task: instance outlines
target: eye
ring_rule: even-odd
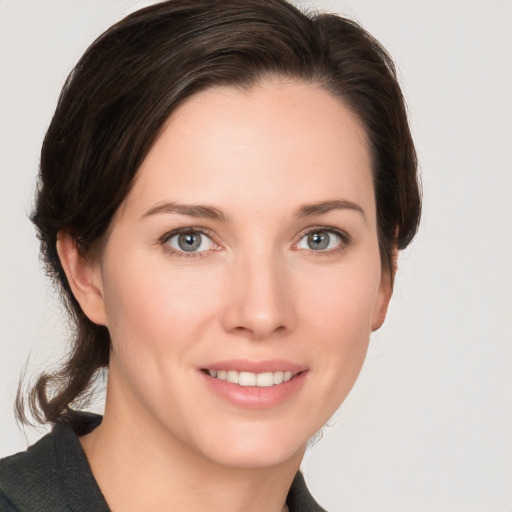
[[[214,247],[214,242],[205,234],[197,230],[189,230],[184,232],[180,232],[173,235],[172,234],[165,240],[165,244],[174,252],[181,253],[198,253],[210,250]]]
[[[305,234],[300,240],[297,246],[298,249],[305,249],[315,251],[328,251],[343,247],[344,241],[342,235],[332,230],[322,229],[316,229]]]

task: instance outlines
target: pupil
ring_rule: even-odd
[[[186,233],[188,234],[183,234],[179,236],[178,240],[178,244],[180,248],[184,251],[190,252],[196,250],[200,246],[201,242],[200,235],[191,233]]]
[[[321,233],[313,233],[308,236],[308,244],[311,249],[316,250],[322,250],[328,247],[330,239],[328,234],[325,232]]]

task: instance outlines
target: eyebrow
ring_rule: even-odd
[[[351,201],[343,199],[338,199],[336,200],[323,201],[321,202],[301,205],[295,212],[295,217],[307,217],[324,214],[334,210],[351,210],[360,213],[366,222],[366,214],[361,206]]]
[[[148,217],[159,214],[178,214],[192,217],[203,218],[207,218],[220,221],[227,221],[227,216],[222,211],[215,207],[207,205],[184,204],[173,202],[165,202],[157,205],[151,208],[145,213],[142,215],[141,220]]]
[[[221,210],[213,206],[207,205],[186,204],[174,202],[167,202],[156,205],[142,215],[141,220],[154,215],[161,214],[176,214],[199,218],[207,218],[219,221],[226,222],[228,219],[227,215]],[[325,214],[334,210],[351,210],[360,213],[366,222],[366,216],[362,207],[356,203],[343,199],[338,199],[302,205],[295,211],[294,216],[299,218],[308,217]]]

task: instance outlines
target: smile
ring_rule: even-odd
[[[281,384],[290,380],[298,374],[291,371],[281,371],[258,373],[253,373],[244,371],[224,370],[205,370],[212,378],[225,381],[245,387],[270,387]]]

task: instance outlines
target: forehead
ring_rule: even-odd
[[[252,205],[295,203],[323,200],[329,195],[369,203],[373,198],[371,164],[365,132],[357,116],[338,98],[318,86],[299,82],[273,79],[261,82],[245,90],[232,87],[215,87],[192,96],[173,112],[139,170],[135,185],[127,199],[144,207],[144,203],[173,200],[192,202],[230,202],[246,209]],[[373,204],[366,204],[367,208],[373,209]]]

